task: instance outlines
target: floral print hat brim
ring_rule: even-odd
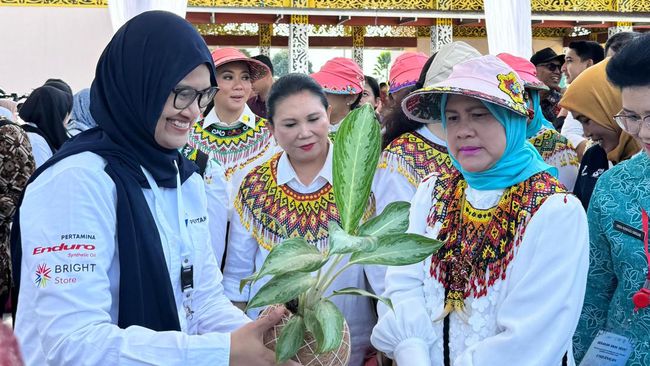
[[[422,123],[436,123],[441,121],[440,99],[443,94],[452,94],[463,95],[489,102],[508,109],[527,118],[531,114],[525,102],[523,82],[511,68],[495,56],[489,55],[471,59],[454,66],[451,75],[445,80],[435,84],[415,91],[408,95],[402,102],[402,108],[409,118]]]

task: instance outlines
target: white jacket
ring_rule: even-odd
[[[227,365],[229,361],[230,333],[250,320],[223,295],[222,278],[210,246],[205,192],[199,175],[195,174],[182,185],[180,195],[191,243],[186,250],[190,253],[194,267],[194,289],[191,306],[194,315],[186,318],[180,284],[181,254],[176,189],[160,188],[160,200],[155,200],[152,189],[142,190],[156,221],[170,278],[161,280],[171,282],[176,301],[181,331],[156,332],[136,325],[123,329],[118,328],[119,260],[116,238],[116,191],[114,183],[104,171],[105,161],[95,153],[85,152],[64,159],[42,173],[28,188],[20,212],[23,251],[21,285],[15,332],[18,338],[27,365],[153,365]]]

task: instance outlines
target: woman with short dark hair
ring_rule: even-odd
[[[252,285],[248,284],[240,291],[241,280],[259,270],[273,247],[288,238],[301,237],[324,253],[329,247],[329,221],[339,222],[340,218],[334,193],[332,170],[333,146],[328,137],[330,123],[328,113],[328,98],[319,85],[311,77],[301,74],[288,74],[277,80],[272,87],[267,103],[270,128],[282,151],[254,169],[244,178],[235,205],[238,214],[233,219],[231,226],[231,238],[224,271],[224,286],[227,296],[234,302],[246,303],[267,283],[269,278],[259,280]],[[349,366],[361,366],[370,345],[370,334],[376,320],[372,301],[367,297],[352,296],[331,298],[341,311],[349,325],[352,345]],[[350,268],[333,282],[332,288],[356,287],[381,293],[383,289],[384,266],[366,266],[359,265]],[[262,309],[257,308],[247,311],[252,318],[256,318]],[[369,205],[365,218],[371,216],[373,206]]]
[[[376,110],[381,104],[380,92],[379,85],[376,79],[365,74],[364,79],[365,79],[364,90],[362,94],[362,97],[359,103],[360,105],[368,103]]]

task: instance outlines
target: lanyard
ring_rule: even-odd
[[[177,215],[178,225],[180,234],[181,268],[180,275],[181,287],[183,294],[183,305],[185,309],[187,318],[191,319],[193,312],[191,308],[192,296],[194,291],[192,251],[193,247],[187,227],[188,221],[183,202],[180,178],[180,176],[177,172],[176,178],[177,188],[176,187]],[[154,195],[154,203],[156,215],[161,222],[161,226],[166,227],[170,230],[172,229],[168,222],[163,210],[162,206],[164,199],[157,184],[149,172],[142,168],[144,174]],[[175,161],[174,161],[177,171],[179,171]]]
[[[648,235],[649,237],[649,218],[647,212],[642,207],[642,221],[644,236],[644,247],[646,258],[648,265],[648,270],[647,279],[650,280],[650,254],[648,242],[649,240]]]

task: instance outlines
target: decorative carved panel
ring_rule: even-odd
[[[0,5],[27,6],[41,6],[58,7],[56,6],[65,7],[108,7],[108,0],[0,0]]]

